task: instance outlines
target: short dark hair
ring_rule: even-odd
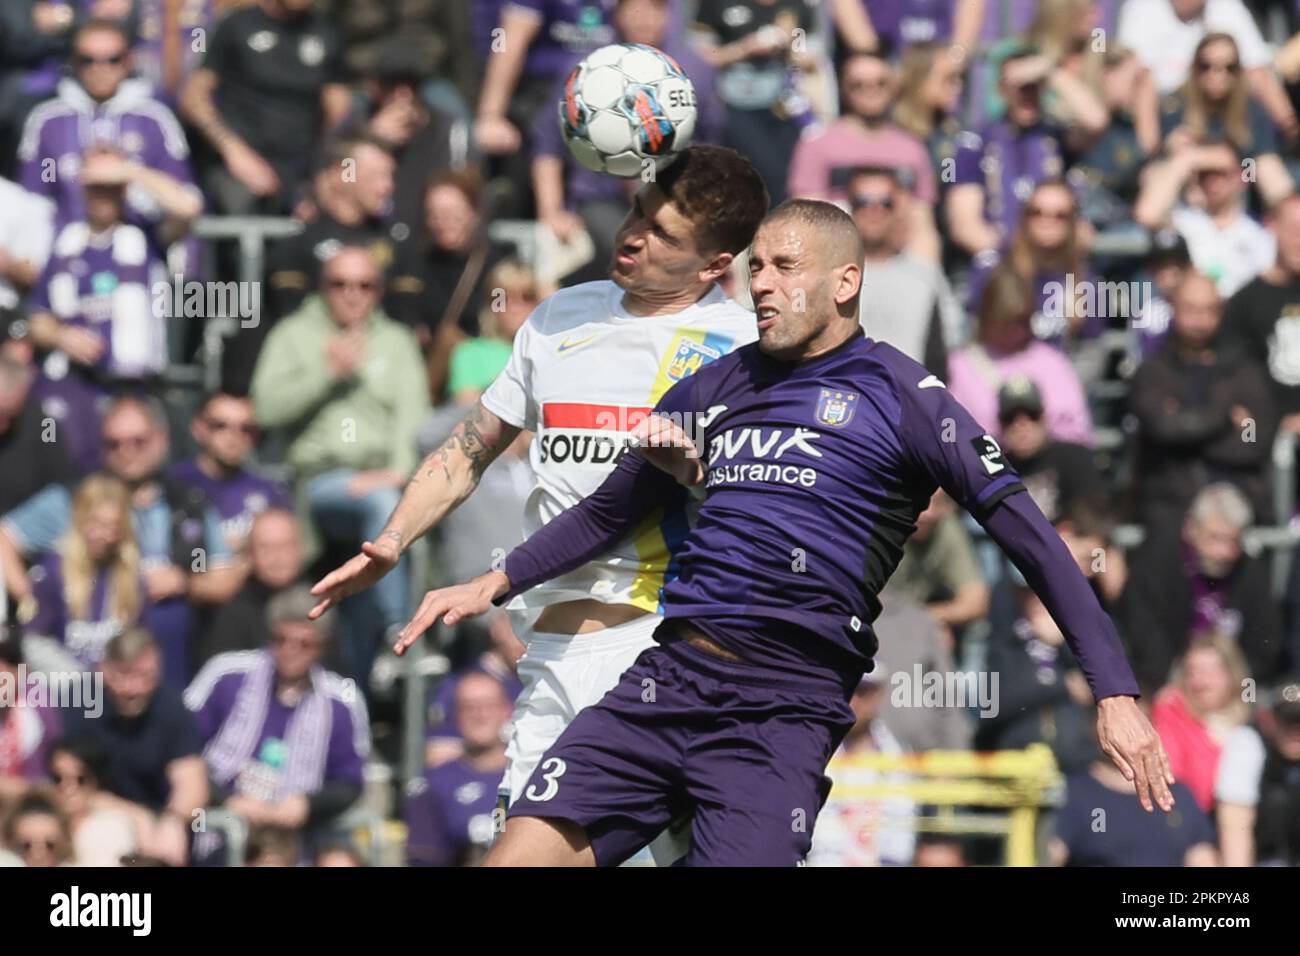
[[[697,230],[699,244],[704,251],[737,254],[749,246],[760,223],[768,211],[770,198],[761,177],[751,162],[733,149],[709,145],[690,146],[678,159],[657,174],[656,185]]]
[[[89,775],[98,787],[105,787],[110,769],[110,755],[106,745],[97,737],[90,734],[80,734],[59,741],[49,750],[46,761],[46,770],[53,776],[54,760],[58,754],[65,753],[80,761],[85,767]]]
[[[423,196],[427,197],[432,190],[444,186],[449,186],[459,191],[473,208],[479,209],[482,196],[482,179],[477,169],[470,167],[452,168],[436,171],[427,181]]]
[[[792,198],[784,201],[774,208],[765,219],[764,223],[791,220],[812,227],[821,236],[830,240],[836,248],[844,247],[846,260],[861,265],[865,253],[861,236],[853,217],[837,205],[828,201],[799,198]]]
[[[345,160],[352,159],[361,148],[370,146],[392,156],[393,152],[391,147],[381,140],[366,133],[349,132],[341,134],[327,139],[318,150],[313,175],[337,170]]]

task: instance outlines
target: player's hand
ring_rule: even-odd
[[[394,646],[395,654],[402,655],[432,626],[440,619],[450,627],[463,619],[480,615],[491,608],[493,600],[509,591],[509,580],[504,572],[493,570],[466,583],[428,592],[413,618],[400,632]]]
[[[377,542],[363,541],[359,554],[315,583],[310,592],[321,600],[309,611],[308,618],[315,620],[348,597],[371,586],[396,566],[401,556],[401,550],[397,541],[389,537],[381,537]]]
[[[1175,781],[1166,752],[1158,735],[1133,698],[1126,696],[1106,697],[1098,703],[1097,735],[1101,747],[1129,781],[1133,782],[1143,809],[1153,812],[1153,799],[1166,813],[1173,808],[1175,801],[1169,788]]]
[[[630,432],[634,451],[656,467],[670,475],[681,484],[691,487],[699,484],[704,479],[704,467],[695,444],[682,428],[665,416],[651,414],[636,425]]]

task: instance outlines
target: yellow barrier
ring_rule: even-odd
[[[1036,832],[1040,810],[1058,803],[1063,780],[1048,745],[1035,744],[1023,750],[989,752],[941,751],[907,754],[864,753],[833,759],[826,772],[833,779],[832,800],[903,798],[948,811],[940,817],[914,817],[911,823],[916,831],[1004,836],[1006,843],[1006,863],[1011,866],[1033,866],[1037,863]],[[957,813],[956,808],[977,807],[1007,810],[1006,818]],[[854,773],[869,772],[878,776],[869,781],[853,781]],[[882,825],[894,825],[882,818]]]

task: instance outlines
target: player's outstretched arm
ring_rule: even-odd
[[[371,586],[395,566],[404,551],[470,495],[478,484],[485,470],[520,433],[520,429],[503,421],[480,403],[476,404],[442,444],[422,461],[410,479],[396,508],[376,540],[363,542],[359,554],[317,582],[311,592],[320,599],[309,615],[314,619],[349,596]]]
[[[428,592],[410,622],[399,633],[393,650],[400,656],[426,631],[440,619],[449,627],[464,619],[481,615],[491,608],[493,601],[506,594],[510,589],[509,577],[502,571],[492,570],[466,583]]]

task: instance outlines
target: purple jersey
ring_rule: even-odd
[[[210,28],[215,17],[215,0],[181,0],[176,9],[174,41],[164,35],[166,6],[171,5],[171,0],[137,0],[139,23],[138,39],[132,49],[135,72],[150,83],[161,98],[170,99],[162,90],[168,44],[174,42],[179,59],[179,79],[183,79],[202,62],[202,44],[195,42],[200,32]]]
[[[869,6],[864,2],[873,27],[877,33],[895,53],[912,44],[926,42],[947,42],[951,37],[953,24],[954,0],[872,0]]]
[[[99,371],[116,378],[138,378],[162,372],[168,361],[165,320],[154,308],[150,292],[155,283],[165,281],[165,267],[155,256],[145,232],[133,224],[118,224],[99,234],[92,234],[87,222],[72,222],[61,228],[42,276],[32,290],[30,303],[33,310],[53,312],[64,324],[89,330],[102,338],[106,347],[95,365]],[[47,372],[54,378],[60,377],[47,361]]]
[[[877,595],[895,569],[918,515],[939,485],[976,517],[1015,563],[1058,621],[1097,698],[1139,692],[1112,625],[1062,541],[1032,501],[997,444],[931,373],[889,345],[856,335],[826,354],[797,365],[776,361],[751,344],[709,365],[666,392],[656,411],[676,417],[699,445],[701,429],[707,469],[697,520],[672,561],[661,598],[667,620],[685,619],[745,661],[813,689],[848,692],[871,666],[877,643],[870,626],[881,609]],[[639,456],[628,454],[594,494],[547,525],[505,559],[513,594],[584,563],[620,538],[652,508],[682,491],[678,485]]]
[[[66,585],[61,554],[51,551],[32,569],[31,576],[37,612],[26,628],[32,633],[51,637],[63,643],[72,654],[87,667],[93,668],[102,660],[107,643],[124,630],[125,622],[109,614],[108,603],[109,574],[102,569],[95,574],[86,615],[74,615],[66,602]],[[141,604],[144,598],[143,587],[141,583]]]
[[[1062,130],[1046,122],[1020,130],[1003,120],[988,125],[978,133],[967,131],[958,135],[953,181],[955,185],[972,184],[984,187],[984,215],[989,222],[1001,228],[1004,238],[1009,238],[1016,230],[1023,204],[1039,182],[1063,174],[1065,164],[1061,146]]]
[[[74,79],[60,81],[56,97],[37,106],[28,117],[18,151],[20,183],[31,192],[48,198],[56,205],[56,228],[85,217],[85,200],[79,176],[83,153],[94,144],[110,144],[141,165],[161,171],[193,187],[188,145],[176,117],[167,106],[152,96],[152,86],[141,78],[124,81],[113,98],[97,104]],[[156,200],[145,191],[132,187],[127,190],[127,219],[139,225],[155,223],[161,216]]]
[[[528,51],[524,71],[527,76],[560,79],[571,61],[615,41],[615,33],[610,21],[616,0],[510,0],[502,8],[516,7],[531,12],[542,20],[540,28]]]
[[[207,504],[219,517],[222,535],[233,551],[246,538],[257,515],[268,508],[292,509],[293,505],[287,489],[279,483],[245,469],[225,477],[213,478],[200,467],[196,457],[172,465],[168,476],[183,486],[201,489]]]
[[[491,845],[495,836],[493,813],[497,800],[497,789],[503,770],[502,766],[480,771],[459,758],[426,771],[423,777],[413,779],[407,789],[407,799],[404,816],[408,828],[407,861],[410,866],[468,866],[479,861]]]

